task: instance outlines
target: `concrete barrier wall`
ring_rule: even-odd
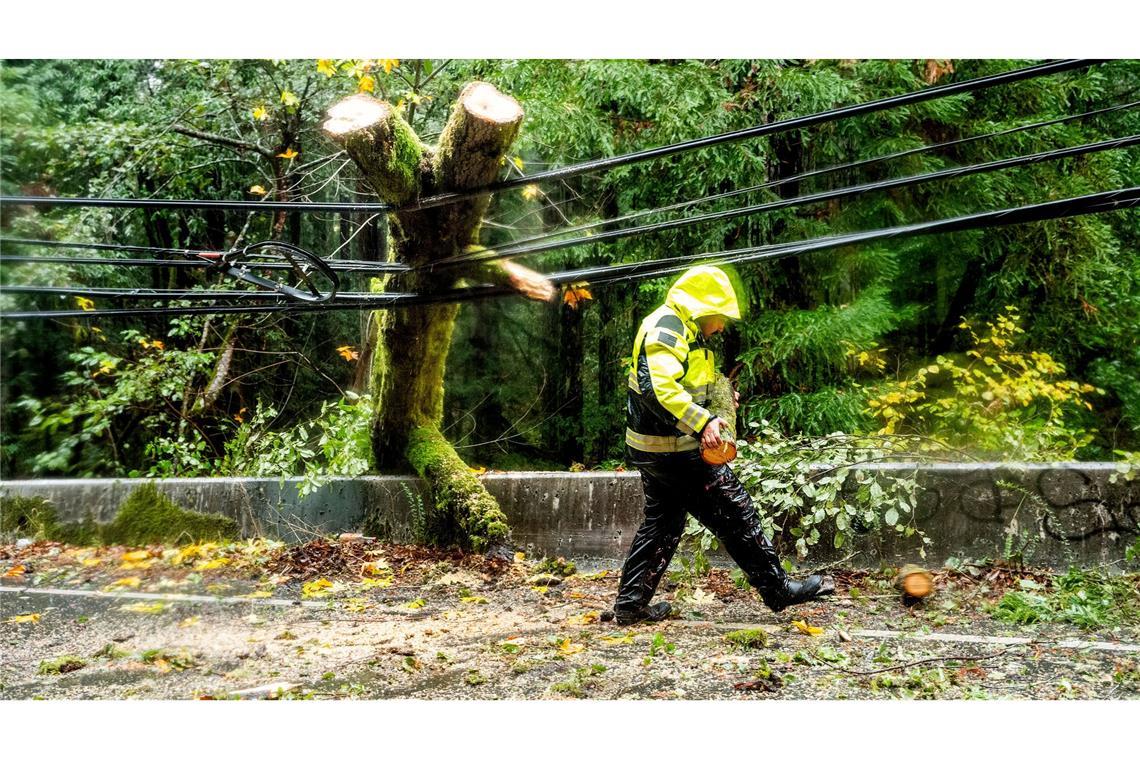
[[[1140,479],[1128,481],[1112,463],[1062,463],[1025,465],[985,464],[937,465],[878,464],[865,466],[875,472],[916,472],[920,486],[918,522],[935,543],[928,549],[928,563],[940,563],[950,556],[1002,557],[1008,535],[1015,547],[1024,545],[1030,562],[1061,567],[1073,562],[1092,564],[1118,561],[1140,532]],[[0,482],[0,495],[42,496],[54,505],[62,521],[79,521],[89,514],[98,522],[109,522],[132,489],[149,481],[182,506],[197,511],[222,513],[236,520],[246,535],[268,535],[295,542],[328,533],[364,531],[395,542],[413,539],[413,513],[427,493],[417,479],[404,477],[333,478],[305,499],[298,496],[299,479],[214,478],[206,479],[37,480]],[[621,558],[641,520],[643,501],[639,475],[625,472],[546,473],[526,472],[485,475],[482,480],[503,507],[513,527],[515,542],[532,554],[555,554],[571,557]],[[837,553],[826,536],[811,556],[812,565],[829,562],[856,552],[852,564],[874,565],[918,558],[915,540],[869,533]]]

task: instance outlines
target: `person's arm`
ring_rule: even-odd
[[[683,360],[688,356],[688,345],[680,334],[664,327],[655,327],[649,331],[645,338],[644,344],[648,373],[648,377],[643,377],[644,372],[639,372],[639,386],[643,394],[651,392],[662,409],[671,417],[671,421],[686,433],[699,436],[714,416],[710,411],[695,403],[691,394],[682,387],[680,380],[684,373]]]

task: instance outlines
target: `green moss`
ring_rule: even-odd
[[[746,649],[759,649],[767,647],[769,640],[767,632],[761,629],[744,629],[731,632],[725,635],[725,640],[731,644]]]
[[[568,577],[577,573],[576,564],[561,557],[552,558],[546,556],[535,568],[535,572],[540,573],[546,573],[563,577]]]
[[[58,675],[81,669],[87,666],[87,662],[81,658],[69,655],[66,655],[52,660],[46,660],[39,663],[38,671],[40,675]]]
[[[142,545],[150,543],[186,543],[203,540],[233,539],[239,537],[240,532],[236,523],[230,518],[220,515],[198,513],[178,507],[172,500],[161,494],[153,483],[147,483],[133,490],[120,507],[114,521],[102,529],[103,542],[109,544]]]
[[[709,408],[713,414],[728,422],[732,435],[736,439],[736,408],[734,394],[734,389],[730,380],[726,377],[718,373],[711,390],[711,398]]]
[[[406,457],[416,472],[429,483],[433,506],[426,528],[430,539],[440,543],[459,542],[479,552],[510,537],[507,520],[496,501],[487,491],[434,425],[414,428],[409,437]]]
[[[154,484],[149,483],[135,489],[122,504],[113,522],[106,525],[99,525],[88,512],[80,522],[60,522],[56,508],[43,498],[15,496],[0,499],[0,534],[25,536],[77,545],[115,544],[138,545],[169,542],[180,543],[202,540],[238,538],[239,532],[237,524],[226,516],[203,514],[183,509],[168,498],[160,494]]]
[[[40,497],[8,496],[0,500],[0,533],[7,535],[33,536],[39,538],[49,538],[57,526],[57,514],[55,509],[47,500]]]

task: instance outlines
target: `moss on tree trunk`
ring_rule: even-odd
[[[428,482],[433,500],[428,527],[430,539],[484,549],[509,540],[507,521],[497,504],[438,430],[443,408],[446,359],[459,306],[453,303],[392,309],[375,314],[377,337],[370,382],[377,405],[373,428],[373,447],[377,466],[386,470],[411,468]],[[330,109],[323,130],[346,149],[370,187],[385,201],[397,205],[431,194],[464,190],[494,182],[521,125],[523,113],[517,102],[485,83],[472,82],[460,94],[436,147],[424,145],[396,108],[362,93],[342,100]],[[414,266],[459,255],[478,242],[479,228],[490,199],[486,194],[451,204],[415,211],[399,211],[389,214],[389,257]],[[397,285],[402,292],[430,293],[454,287],[461,273],[451,270],[433,273],[413,272],[402,275]],[[511,282],[512,269],[492,264],[463,274],[498,283]]]
[[[735,397],[735,391],[731,381],[725,376],[718,373],[711,389],[709,409],[713,414],[727,422],[734,440],[737,436],[737,419]]]

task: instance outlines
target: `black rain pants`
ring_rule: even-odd
[[[782,593],[787,580],[775,550],[763,532],[752,500],[728,465],[711,466],[703,461],[697,451],[652,457],[627,448],[629,460],[640,471],[645,497],[645,520],[635,535],[622,571],[615,608],[620,611],[637,611],[648,605],[675,552],[686,523],[686,512],[690,513],[716,536],[751,584],[763,593]]]

